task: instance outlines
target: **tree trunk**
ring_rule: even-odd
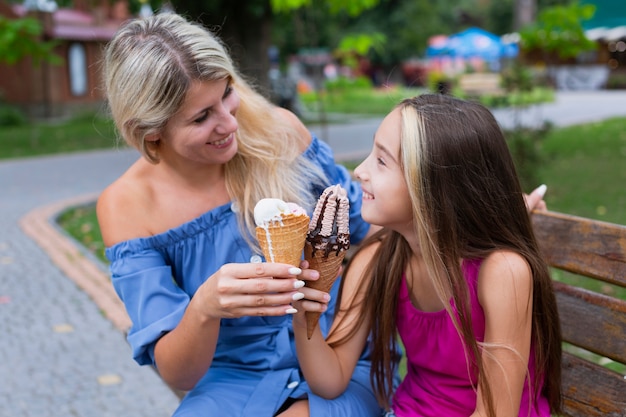
[[[270,67],[268,53],[268,49],[271,43],[272,14],[269,2],[265,0],[254,0],[250,2],[241,2],[229,0],[219,1],[178,0],[173,3],[177,12],[200,22],[213,31],[223,40],[240,72],[265,95],[269,98],[269,84],[268,73]]]
[[[530,24],[534,22],[536,17],[537,5],[537,0],[515,0],[514,28],[515,31],[518,31],[525,26]]]

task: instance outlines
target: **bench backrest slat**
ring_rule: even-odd
[[[619,225],[553,212],[534,212],[532,216],[534,229],[540,246],[550,266],[584,276],[599,281],[598,288],[604,281],[626,289],[626,227]],[[610,359],[622,365],[626,365],[626,300],[554,281],[563,337],[568,343]],[[596,363],[589,353],[568,351],[563,354],[562,372],[565,415],[573,417],[593,416],[626,417],[626,376]]]
[[[624,341],[626,341],[626,301],[610,297],[580,288],[558,282],[554,282],[555,286],[560,319],[562,326],[562,336],[564,341],[619,362],[626,363],[626,349],[624,349]]]
[[[625,384],[623,376],[604,367],[590,362],[570,353],[564,352],[562,364],[563,368],[562,387],[564,408],[567,416],[576,417],[622,417],[626,415],[626,398],[624,394]]]
[[[602,280],[614,284],[626,287],[626,226],[619,225],[568,215],[552,212],[535,213],[533,217],[533,223],[536,236],[543,246],[546,255],[550,264],[555,267],[568,271]]]

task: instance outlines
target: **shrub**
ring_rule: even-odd
[[[11,127],[25,125],[27,120],[26,116],[17,107],[9,105],[5,103],[0,103],[0,127]]]

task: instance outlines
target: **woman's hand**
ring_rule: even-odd
[[[190,306],[194,308],[203,316],[210,319],[227,318],[235,318],[245,316],[277,316],[296,313],[291,303],[304,297],[300,290],[305,284],[298,276],[303,273],[301,269],[287,264],[275,263],[249,263],[245,264],[225,264],[200,287],[194,296]]]
[[[305,311],[322,313],[326,311],[330,300],[330,296],[328,293],[305,286],[299,290],[302,296],[299,300],[294,300],[293,306],[296,308],[297,312],[294,316],[293,321],[293,327],[306,328]],[[303,273],[298,277],[305,281],[314,281],[319,279],[319,272],[312,269],[308,269],[309,265],[307,261],[303,260],[300,265]],[[341,267],[338,272],[338,277],[341,272]]]

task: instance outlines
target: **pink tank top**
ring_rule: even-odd
[[[474,412],[476,404],[476,395],[474,388],[477,382],[477,375],[473,371],[470,379],[461,339],[446,311],[424,312],[417,309],[411,304],[405,277],[403,276],[397,308],[397,323],[398,331],[404,345],[407,358],[407,374],[399,386],[393,400],[393,409],[397,417],[467,417]],[[470,289],[473,329],[475,335],[479,341],[484,340],[485,320],[483,311],[478,301],[477,288],[477,279],[481,261],[463,261],[463,270]],[[536,407],[529,403],[529,386],[525,384],[519,413],[519,417],[550,417],[549,407],[546,398],[538,397]],[[534,355],[531,354],[529,369],[531,381],[534,375]]]

